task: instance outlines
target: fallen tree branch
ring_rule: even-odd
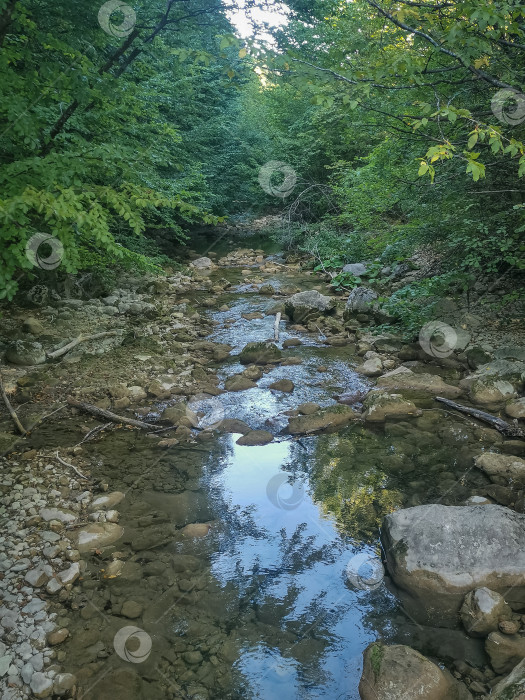
[[[112,425],[112,422],[109,422],[102,425],[99,425],[89,431],[84,437],[76,446],[80,446],[91,439],[97,434]]]
[[[0,376],[0,393],[7,409],[16,427],[20,434],[26,436],[27,432],[20,421],[7,396],[3,383],[1,375]]]
[[[525,439],[525,431],[522,429],[486,412],[459,404],[443,397],[435,397],[435,400],[448,406],[460,412],[475,418],[490,425],[501,433],[509,437],[515,437]]]
[[[281,312],[277,312],[275,319],[274,328],[274,333],[275,341],[279,341],[279,325],[281,318]]]
[[[61,464],[70,468],[82,479],[85,480],[89,480],[89,478],[84,475],[73,465],[63,460],[59,455],[58,450],[56,453],[56,458]]]
[[[80,334],[77,338],[61,348],[57,350],[50,352],[46,353],[48,359],[55,359],[60,357],[64,355],[79,344],[86,341],[95,340],[103,337],[112,336],[118,335],[118,331],[108,331],[86,336]]]
[[[80,410],[105,419],[111,422],[120,423],[147,430],[158,429],[159,426],[151,423],[144,422],[134,419],[118,415],[106,410],[87,403],[81,402],[72,397],[68,397],[67,400],[68,404]]]

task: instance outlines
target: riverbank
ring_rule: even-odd
[[[394,510],[438,502],[450,508],[475,498],[520,509],[520,493],[513,483],[496,483],[473,462],[484,451],[519,456],[522,443],[438,407],[433,398],[440,394],[495,410],[508,420],[522,408],[517,396],[522,384],[516,344],[481,348],[470,340],[444,357],[398,337],[368,332],[375,312],[366,293],[354,294],[349,303],[313,274],[261,250],[246,249],[195,261],[190,273],[158,279],[127,278],[105,299],[64,299],[37,309],[16,309],[6,318],[2,341],[12,363],[2,366],[3,380],[24,427],[36,424],[28,437],[17,441],[8,416],[1,424],[8,536],[3,543],[5,641],[13,647],[2,656],[7,697],[246,697],[285,691],[295,698],[308,687],[329,698],[343,682],[347,698],[357,698],[362,651],[375,638],[404,643],[446,663],[479,696],[503,676],[492,669],[482,641],[458,630],[441,630],[407,615],[379,578],[378,587],[362,571],[349,586],[346,567],[361,552],[375,562],[379,549],[378,533],[383,517]],[[130,430],[124,422],[104,421],[67,404],[67,396],[114,414],[155,424],[164,432]],[[76,337],[113,333],[80,343],[55,361],[48,357]],[[277,350],[273,345],[277,313],[282,313]],[[241,355],[248,343],[258,343],[249,358]],[[34,630],[27,617],[36,611]]]

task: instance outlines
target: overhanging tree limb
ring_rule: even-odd
[[[376,0],[365,0],[369,5],[374,8],[383,16],[399,28],[415,36],[419,36],[432,45],[438,51],[451,57],[480,79],[495,87],[514,89],[518,89],[517,87],[498,79],[482,70],[478,69],[473,66],[457,53],[447,48],[441,44],[429,34],[423,31],[417,29],[397,19],[389,12],[382,8]]]

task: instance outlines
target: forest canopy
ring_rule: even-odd
[[[1,123],[0,166],[0,217],[1,227],[0,298],[11,298],[36,269],[25,249],[35,234],[59,241],[62,273],[132,266],[152,270],[165,261],[159,241],[181,241],[195,225],[212,226],[229,219],[282,211],[288,223],[281,237],[284,244],[313,252],[326,270],[364,259],[388,262],[403,260],[418,246],[437,246],[444,262],[430,290],[404,290],[394,303],[407,305],[414,294],[435,292],[439,285],[469,288],[473,274],[494,278],[517,274],[524,268],[525,82],[525,7],[518,2],[437,0],[394,2],[382,0],[291,0],[287,4],[245,1],[239,6],[247,18],[255,7],[287,18],[273,26],[254,26],[252,34],[243,39],[232,20],[235,3],[192,0],[109,2],[97,7],[79,2],[0,0]],[[262,190],[258,180],[262,165],[274,161],[285,163],[296,175],[293,190],[280,199]]]

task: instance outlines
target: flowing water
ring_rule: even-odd
[[[471,427],[468,421],[435,408],[427,398],[418,402],[424,410],[421,417],[371,428],[356,423],[338,432],[294,439],[280,432],[287,422],[285,412],[308,400],[330,406],[336,393],[366,390],[368,383],[352,369],[358,362],[350,347],[328,348],[318,336],[302,335],[303,344],[285,352],[301,358],[302,364],[276,367],[265,373],[255,389],[214,397],[213,409],[278,435],[275,441],[265,446],[238,446],[238,435],[219,435],[214,441],[160,451],[151,439],[135,431],[118,431],[103,440],[85,444],[86,454],[98,464],[95,475],[127,493],[119,507],[125,537],[92,561],[81,580],[70,617],[61,621],[74,633],[65,651],[84,688],[84,698],[168,698],[357,699],[363,649],[376,638],[409,644],[445,662],[458,657],[478,662],[483,652],[477,642],[456,631],[437,631],[418,626],[402,609],[383,578],[378,533],[383,516],[395,508],[433,502],[460,504],[486,482],[472,470],[472,456],[496,438],[491,431]],[[273,315],[247,322],[241,313],[269,310],[276,302],[239,285],[239,271],[228,274],[236,284],[220,302],[230,305],[230,312],[208,311],[218,324],[210,339],[234,346],[232,357],[219,368],[222,379],[243,369],[234,356],[248,342],[273,337]],[[115,633],[125,625],[138,627],[152,642],[126,659],[113,654]],[[180,527],[194,522],[210,522],[211,528],[206,537],[187,536]],[[281,274],[266,281],[312,287],[312,278]],[[282,377],[293,379],[296,387],[292,394],[270,391],[267,385]],[[117,549],[127,561],[117,577],[106,574],[111,556]],[[139,613],[126,619],[122,606],[132,600]],[[288,332],[283,322],[280,342],[297,334]]]

